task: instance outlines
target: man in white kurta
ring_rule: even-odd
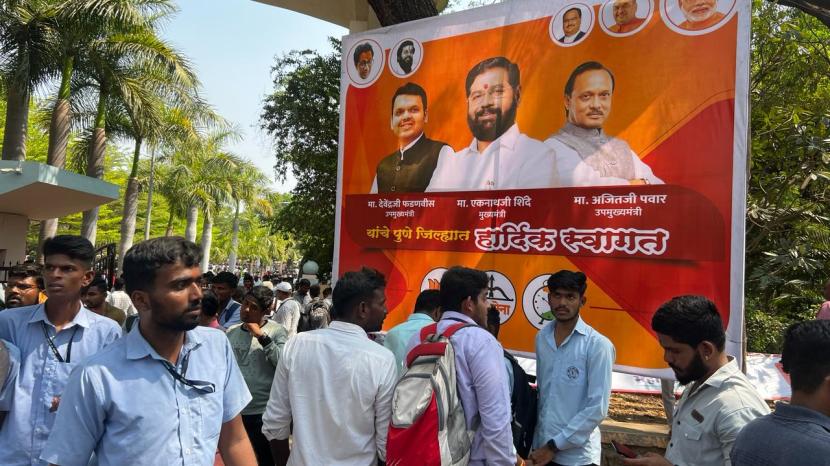
[[[456,153],[440,155],[427,191],[466,191],[516,189],[551,188],[559,186],[555,156],[552,150],[541,142],[521,133],[515,120],[521,93],[519,70],[517,66],[504,57],[493,57],[485,60],[474,66],[468,74],[466,82],[468,124],[473,136],[471,144],[466,148]]]

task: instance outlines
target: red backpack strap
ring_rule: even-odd
[[[437,332],[437,323],[432,323],[422,328],[420,332],[420,341],[423,342],[426,340],[429,335],[434,334]]]
[[[461,323],[454,324],[448,327],[441,335],[448,339],[454,335],[458,331],[463,328],[470,327],[476,327],[477,325],[465,322],[459,322]]]

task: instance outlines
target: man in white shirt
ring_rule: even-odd
[[[427,191],[467,191],[548,188],[559,187],[554,151],[541,142],[521,133],[516,122],[516,118],[521,92],[519,67],[504,57],[493,57],[485,60],[474,66],[467,75],[466,84],[468,125],[474,137],[470,146],[454,154],[441,154]]]
[[[650,167],[643,162],[624,140],[607,136],[602,129],[610,114],[615,82],[612,72],[598,61],[588,61],[576,67],[566,83],[564,91],[564,103],[568,122],[559,130],[544,142],[555,151],[559,179],[563,186],[589,186],[663,184],[662,180],[654,175]]]
[[[106,302],[115,307],[124,311],[127,317],[137,315],[138,311],[133,304],[131,299],[127,293],[123,290],[124,286],[124,282],[122,278],[116,278],[113,286],[113,290],[106,296]]]
[[[333,293],[333,320],[328,328],[300,333],[286,343],[277,367],[263,421],[263,433],[270,440],[276,465],[318,465],[359,466],[376,465],[378,459],[385,460],[387,431],[390,418],[392,397],[397,377],[395,358],[391,352],[368,338],[367,332],[379,331],[386,315],[385,278],[376,270],[365,268],[356,272],[347,272],[338,280]],[[293,419],[293,444],[290,453],[287,444]]]
[[[280,303],[272,318],[275,322],[280,324],[286,329],[289,338],[296,335],[302,307],[299,300],[292,298],[292,287],[290,283],[283,281],[278,284],[275,288],[277,297]]]

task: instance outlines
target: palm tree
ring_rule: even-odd
[[[7,97],[6,118],[2,152],[2,160],[25,160],[28,118],[31,92],[50,77],[55,71],[55,30],[56,2],[47,0],[4,0],[0,5],[0,80],[6,89]]]
[[[243,204],[249,207],[256,207],[267,214],[271,212],[270,204],[260,197],[268,180],[266,176],[255,166],[247,161],[236,167],[236,171],[232,175],[233,179],[230,195],[233,205],[234,212],[231,243],[228,260],[229,270],[235,270],[237,259],[240,223],[240,209]]]
[[[170,14],[176,9],[168,0],[69,0],[61,4],[56,16],[56,32],[60,83],[54,101],[49,130],[49,140],[47,164],[61,168],[65,167],[66,151],[70,133],[70,121],[72,117],[70,104],[71,90],[71,82],[78,58],[82,56],[88,44],[95,39],[116,31],[127,32],[134,29],[151,27],[151,22],[156,16]],[[57,230],[57,219],[48,219],[41,222],[40,243],[49,237],[54,236]]]

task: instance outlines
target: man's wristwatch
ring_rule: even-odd
[[[271,343],[272,339],[266,334],[260,335],[262,336],[257,337],[257,339],[261,346],[264,347]]]

